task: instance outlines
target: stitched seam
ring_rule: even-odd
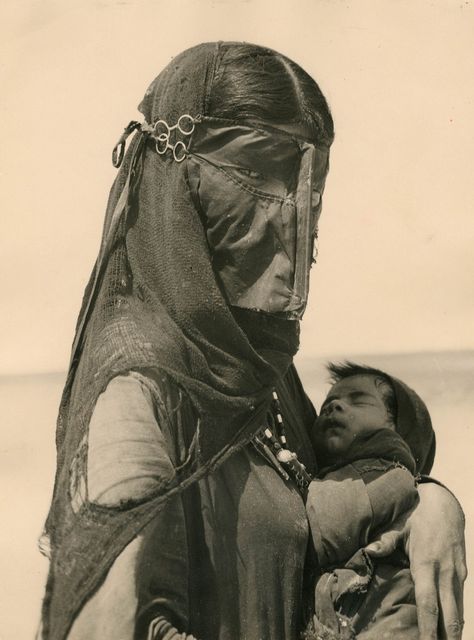
[[[250,193],[257,196],[262,199],[264,199],[281,204],[288,202],[288,199],[266,193],[242,182],[233,176],[226,170],[224,168],[196,153],[190,152],[191,155],[206,163],[222,173],[237,186]]]
[[[263,126],[256,121],[247,119],[245,120],[237,120],[229,118],[224,118],[216,116],[212,116],[202,115],[201,122],[208,123],[215,123],[223,125],[231,125],[239,127],[245,127],[263,133],[275,135],[285,139],[297,143],[299,147],[302,143],[311,145],[319,149],[328,150],[328,147],[321,145],[315,145],[313,141],[294,133],[290,133],[282,129],[267,124]]]

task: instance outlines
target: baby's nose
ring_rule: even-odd
[[[339,399],[333,399],[326,405],[325,409],[325,413],[329,414],[333,411],[343,411],[344,409],[344,403]]]

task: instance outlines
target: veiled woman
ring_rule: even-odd
[[[43,610],[42,637],[51,640],[150,640],[193,637],[203,640],[296,640],[304,624],[304,576],[311,571],[306,558],[308,528],[302,495],[306,474],[315,468],[309,433],[315,414],[291,363],[298,346],[299,322],[305,309],[313,247],[334,132],[330,110],[317,84],[296,64],[274,51],[240,43],[213,43],[198,46],[177,56],[151,85],[139,107],[145,122],[129,124],[113,156],[120,166],[127,134],[136,131],[111,191],[100,253],[86,291],[76,330],[70,369],[60,408],[57,433],[58,465],[53,501],[47,524],[52,550],[51,567]],[[418,591],[438,595],[443,619],[460,617],[454,588],[442,589],[433,567],[456,556],[453,573],[462,585],[462,517],[456,502],[447,491],[434,485],[426,493],[403,535],[410,535],[411,566],[433,569],[433,576],[417,578]],[[438,528],[438,550],[426,548],[421,518],[429,529]],[[273,455],[272,437],[299,457]],[[442,514],[447,508],[453,517],[450,527]]]

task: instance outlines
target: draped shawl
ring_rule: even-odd
[[[145,134],[136,132],[111,191],[106,214],[101,251],[85,293],[76,330],[71,363],[60,407],[57,428],[57,469],[53,499],[46,526],[51,548],[51,564],[43,610],[43,638],[63,640],[82,605],[99,585],[118,554],[159,511],[165,499],[214,469],[233,451],[248,441],[263,424],[272,389],[290,365],[298,344],[298,322],[267,319],[261,313],[237,322],[223,295],[215,277],[201,217],[192,201],[186,179],[186,161],[177,164],[170,153],[160,157]],[[164,374],[188,394],[197,418],[188,457],[171,483],[165,484],[144,502],[104,508],[87,501],[87,429],[97,398],[112,378],[136,368]],[[216,69],[220,63],[219,44],[201,44],[177,56],[150,86],[139,108],[148,123],[163,119],[173,126],[182,114],[206,115]]]

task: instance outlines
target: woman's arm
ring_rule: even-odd
[[[184,638],[188,617],[188,552],[184,513],[181,497],[176,496],[165,503],[155,518],[133,539],[116,559],[102,585],[86,604],[73,624],[68,640],[101,640],[132,639],[154,640]],[[98,400],[89,426],[88,457],[88,501],[112,508],[132,500],[144,500],[175,474],[163,433],[158,425],[164,405],[157,407],[153,384],[142,375],[133,373],[113,379]],[[168,419],[163,413],[162,420]]]
[[[383,557],[393,552],[402,543],[409,556],[411,571],[414,578],[420,636],[420,640],[459,640],[462,634],[463,618],[463,587],[467,574],[465,554],[464,529],[464,515],[458,501],[448,489],[434,482],[427,482],[419,486],[420,501],[413,511],[398,521],[391,531],[382,534],[379,539],[366,547],[366,551],[373,557]]]

